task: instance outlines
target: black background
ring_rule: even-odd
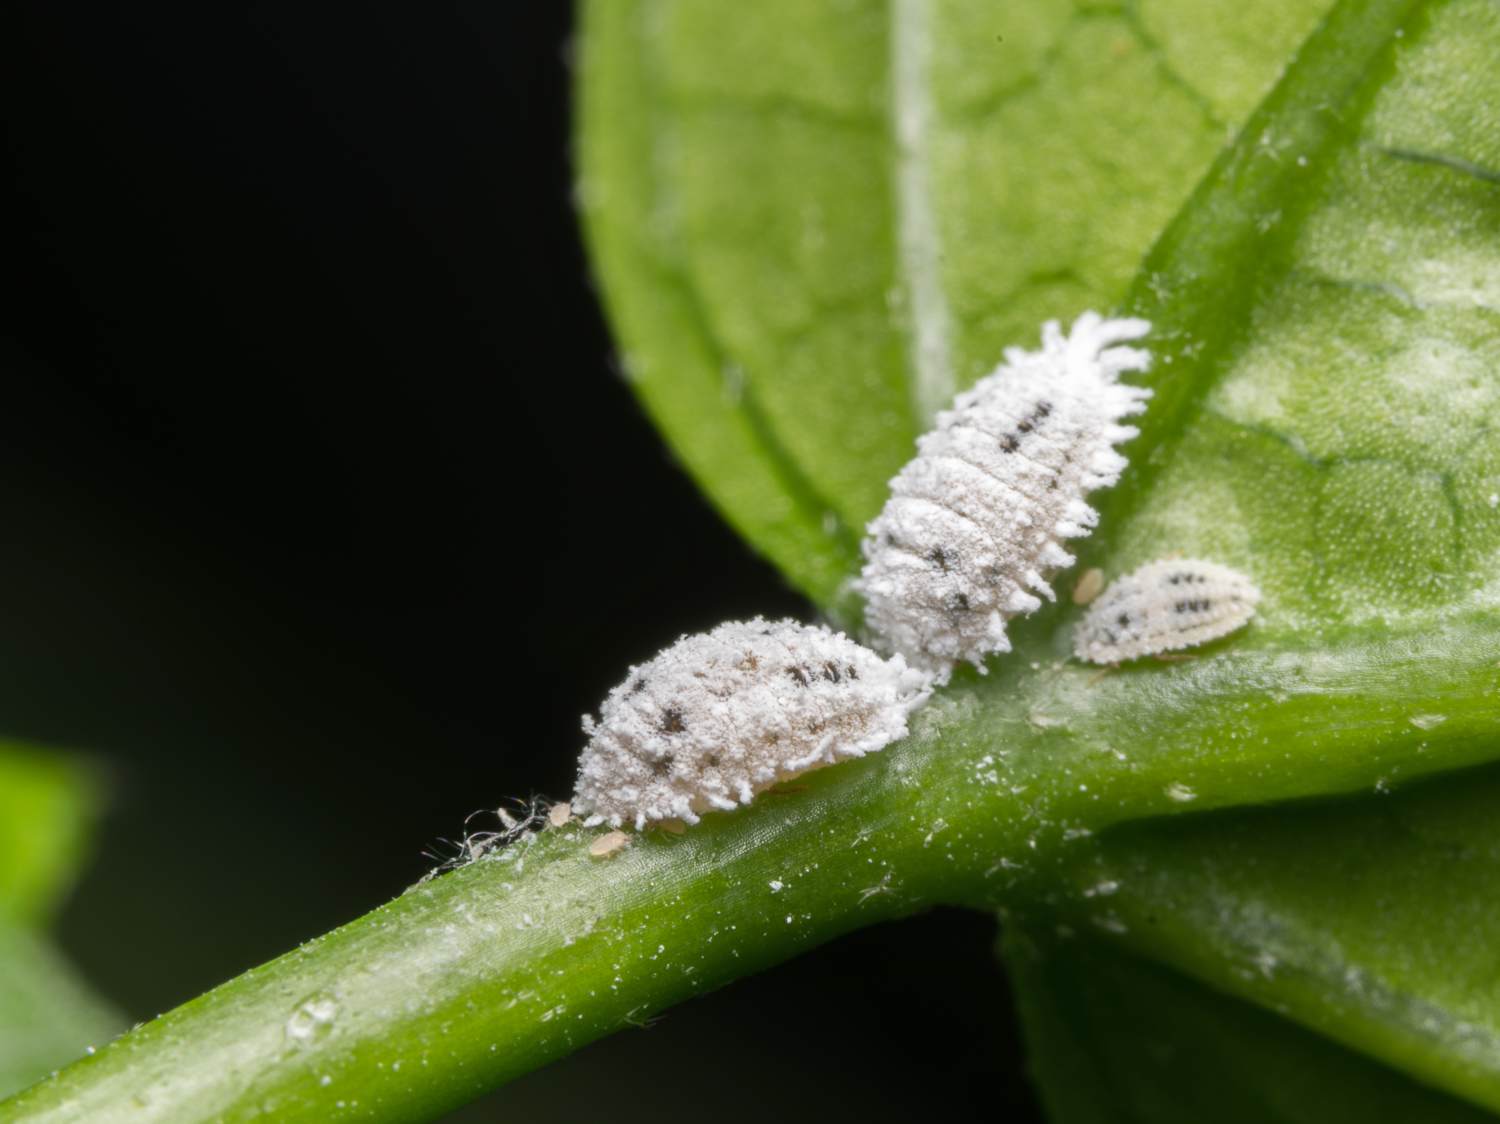
[[[3,16],[8,200],[0,252],[18,290],[0,308],[0,733],[91,751],[106,772],[111,798],[92,862],[59,922],[62,943],[93,983],[134,1018],[145,1018],[392,897],[430,866],[422,850],[461,832],[465,815],[509,796],[568,794],[581,714],[638,661],[678,635],[739,614],[808,613],[808,607],[734,537],[676,467],[616,374],[569,202],[568,7],[562,3],[81,5],[28,0]],[[476,1122],[536,1111],[561,1120],[601,1107],[615,1120],[649,1120],[712,1100],[717,1120],[782,1119],[1034,1118],[987,917],[945,912],[852,936],[781,969],[681,1007],[649,1031],[616,1036],[459,1114]]]

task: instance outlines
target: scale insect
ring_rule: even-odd
[[[1098,664],[1113,664],[1199,645],[1236,631],[1252,618],[1261,594],[1249,577],[1226,566],[1202,559],[1168,559],[1152,562],[1114,581],[1099,595],[1074,631],[1074,650],[1079,659]]]
[[[1042,598],[1055,599],[1046,577],[1075,561],[1062,543],[1091,532],[1098,515],[1083,499],[1089,492],[1116,483],[1127,461],[1113,446],[1138,434],[1121,420],[1141,412],[1151,391],[1118,382],[1121,373],[1148,369],[1150,352],[1121,344],[1144,337],[1151,325],[1142,319],[1108,319],[1087,311],[1065,335],[1056,320],[1043,325],[1041,351],[1007,349],[1004,362],[937,416],[935,428],[919,439],[917,456],[891,481],[891,497],[867,530],[865,565],[856,586],[866,599],[866,622],[879,645],[945,681],[955,664],[968,660],[983,672],[986,655],[1009,651],[1005,620],[1039,608]]]
[[[823,765],[877,751],[907,733],[907,715],[930,694],[931,677],[910,668],[900,656],[886,659],[829,628],[756,618],[745,622],[726,622],[707,633],[685,636],[648,662],[638,666],[606,698],[597,721],[585,715],[583,726],[590,739],[582,754],[572,810],[585,816],[585,824],[633,825],[638,831],[651,821],[680,820],[693,824],[708,810],[731,810],[780,781]]]

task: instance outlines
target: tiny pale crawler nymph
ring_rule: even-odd
[[[613,830],[599,837],[592,842],[588,849],[589,855],[594,858],[610,858],[625,848],[630,843],[630,836],[623,831]]]
[[[1152,562],[1114,581],[1098,597],[1075,629],[1074,647],[1077,658],[1098,664],[1111,664],[1193,647],[1232,633],[1250,621],[1261,594],[1249,577],[1227,566],[1207,560],[1175,558]]]
[[[1090,492],[1116,483],[1127,461],[1113,446],[1138,434],[1122,420],[1143,410],[1151,391],[1117,381],[1122,373],[1148,369],[1150,352],[1120,344],[1143,337],[1151,327],[1144,319],[1107,319],[1089,311],[1078,317],[1066,335],[1055,320],[1043,325],[1041,350],[1006,349],[1004,362],[937,416],[935,427],[917,441],[917,454],[891,482],[891,495],[879,516],[869,524],[864,549],[866,562],[856,587],[866,597],[866,622],[878,645],[945,680],[957,662],[970,661],[982,672],[987,655],[1009,651],[1005,620],[1040,608],[1042,597],[1055,598],[1047,576],[1075,561],[1062,543],[1091,532],[1098,515],[1083,498]]]
[[[1105,578],[1102,570],[1096,567],[1091,567],[1081,575],[1072,592],[1071,599],[1075,605],[1084,606],[1092,602],[1104,588]]]
[[[908,667],[900,656],[887,659],[827,627],[759,619],[722,624],[709,632],[685,637],[630,673],[606,698],[598,720],[583,719],[589,741],[581,756],[572,810],[585,816],[585,825],[632,823],[638,830],[655,821],[680,820],[693,825],[706,810],[731,810],[784,779],[826,764],[876,751],[907,734],[907,715],[929,696],[930,677]]]

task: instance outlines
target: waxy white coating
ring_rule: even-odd
[[[945,680],[956,662],[970,661],[982,670],[985,656],[1010,650],[1004,623],[1012,616],[1033,611],[1054,595],[1046,577],[1075,560],[1062,543],[1091,532],[1098,515],[1083,499],[1089,492],[1115,483],[1127,461],[1113,446],[1138,434],[1121,420],[1144,410],[1150,391],[1118,382],[1122,372],[1147,370],[1151,356],[1147,350],[1118,345],[1145,336],[1151,325],[1140,319],[1108,319],[1087,311],[1065,336],[1056,320],[1043,325],[1041,351],[1007,349],[1004,362],[937,416],[935,428],[917,441],[918,453],[891,482],[892,497],[867,529],[864,567],[857,586],[866,598],[866,624],[879,645]]]
[[[827,627],[758,619],[723,624],[707,633],[685,636],[651,660],[636,667],[605,699],[598,722],[585,715],[583,726],[590,739],[582,754],[572,809],[589,824],[634,825],[638,830],[651,821],[678,819],[694,824],[705,810],[731,810],[777,782],[819,766],[877,751],[907,733],[907,715],[930,694],[930,677],[910,668],[899,655],[888,660]]]
[[[1204,644],[1242,628],[1252,617],[1261,595],[1249,577],[1224,565],[1202,559],[1167,559],[1147,564],[1110,584],[1098,597],[1075,629],[1074,644],[1077,658],[1099,664],[1111,664]]]

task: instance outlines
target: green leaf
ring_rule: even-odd
[[[1125,521],[1110,560],[1122,567],[1155,555],[1164,539],[1195,553],[1252,561],[1270,601],[1262,631],[1335,634],[1363,621],[1383,628],[1475,610],[1493,624],[1500,468],[1493,423],[1500,357],[1500,182],[1500,132],[1493,117],[1459,108],[1493,106],[1500,91],[1494,69],[1481,64],[1500,39],[1500,15],[1492,4],[1441,5],[1405,29],[1409,42],[1374,93],[1358,132],[1344,142],[1309,192],[1287,192],[1247,161],[1227,161],[1216,178],[1261,201],[1266,237],[1242,247],[1208,206],[1190,208],[1153,258],[1217,258],[1240,262],[1229,284],[1179,270],[1174,283],[1148,265],[1138,299],[1172,327],[1175,308],[1195,309],[1182,337],[1218,361],[1207,391],[1167,392],[1162,404],[1189,419],[1118,496],[1110,514]],[[1226,859],[1203,878],[1204,838],[1178,838],[1155,854],[1150,876],[1174,891],[1137,910],[1133,890],[1119,902],[1133,941],[1151,943],[1157,917],[1173,914],[1158,955],[1478,1102],[1500,1109],[1500,997],[1489,986],[1489,947],[1475,918],[1454,903],[1493,913],[1494,887],[1475,897],[1470,883],[1491,873],[1470,862],[1436,862],[1409,833],[1378,850],[1385,861],[1360,868],[1373,834],[1326,810],[1310,814],[1302,830],[1265,819],[1266,850],[1233,870]],[[1294,936],[1274,981],[1245,975],[1247,954],[1275,960],[1255,919],[1278,907]],[[1300,170],[1306,137],[1270,130],[1261,134],[1269,159]],[[1423,818],[1461,832],[1485,813],[1456,801]],[[1441,696],[1409,718],[1415,731],[1434,729],[1446,719]],[[1421,741],[1376,788],[1399,783],[1426,751]],[[1201,312],[1241,302],[1251,309],[1247,324]],[[1286,232],[1278,195],[1301,209]],[[1305,764],[1290,750],[1279,768],[1296,772]],[[1255,723],[1243,724],[1243,738],[1267,737]],[[1354,811],[1383,826],[1387,811]]]
[[[1416,1076],[1500,1111],[1500,985],[1495,970],[1500,938],[1500,769],[1491,768],[1437,779],[1389,796],[1251,810],[1132,826],[1104,834],[1093,853],[1079,858],[1067,881],[1072,891],[1050,899],[1050,907],[1081,931],[1107,933],[1140,953],[1171,963],[1217,987],[1284,1014]]]
[[[97,792],[91,774],[75,760],[15,743],[0,741],[0,923],[35,923],[46,919],[68,888],[82,859],[89,824],[97,806]]]
[[[1068,663],[1069,613],[1042,613],[1016,631],[1017,652],[983,677],[963,675],[918,716],[912,737],[878,755],[810,775],[800,790],[700,824],[681,839],[644,835],[613,861],[589,859],[590,831],[557,829],[476,863],[149,1024],[0,1109],[32,1121],[111,1117],[142,1101],[156,1118],[411,1119],[434,1113],[656,1010],[859,925],[948,901],[987,907],[1042,897],[1107,828],[1145,818],[1373,788],[1500,757],[1497,617],[1500,517],[1488,498],[1500,446],[1483,413],[1500,375],[1493,309],[1449,296],[1459,270],[1488,294],[1495,249],[1493,71],[1479,63],[1500,53],[1500,9],[1481,0],[1341,0],[1152,252],[1130,302],[1159,321],[1155,400],[1094,550],[1111,569],[1172,549],[1210,553],[1251,572],[1267,590],[1260,624],[1189,662],[1100,673]],[[773,45],[799,60],[796,86],[759,89],[764,107],[795,106],[788,119],[721,108],[711,88],[663,92],[671,41],[697,7],[599,2],[589,8],[585,53],[584,196],[597,215],[593,239],[643,395],[739,525],[808,587],[830,598],[853,565],[853,525],[878,502],[933,384],[905,374],[906,339],[862,308],[901,258],[901,212],[857,153],[887,150],[885,60],[869,44],[888,25],[854,4],[835,27],[823,5],[783,3],[761,40],[744,33],[701,81],[753,81]],[[774,156],[726,181],[688,141],[710,125]],[[844,187],[804,214],[776,186],[828,175]],[[696,178],[705,192],[735,192],[743,221],[656,185]],[[1130,163],[1169,159],[1169,138],[1150,137]],[[1435,207],[1470,233],[1457,242],[1422,217]],[[1500,1068],[1463,1090],[1479,1100],[1500,1096]],[[893,3],[893,22],[950,9]],[[771,369],[796,382],[797,398],[766,383]],[[800,274],[829,286],[810,304]],[[790,240],[778,217],[804,215]],[[763,348],[743,366],[730,347]],[[758,259],[772,280],[749,286]]]
[[[1367,624],[1383,627],[1474,611],[1496,617],[1500,556],[1500,435],[1493,426],[1500,395],[1500,185],[1483,167],[1500,165],[1500,123],[1474,128],[1469,110],[1500,98],[1500,73],[1475,61],[1500,43],[1500,12],[1486,0],[1422,6],[1401,28],[1400,46],[1369,75],[1357,71],[1358,41],[1381,33],[1365,25],[1316,40],[1148,259],[1132,302],[1166,337],[1149,423],[1155,445],[1108,505],[1111,568],[1129,567],[1172,548],[1246,566],[1266,593],[1261,634],[1323,632]],[[1298,79],[1344,71],[1349,84],[1330,99],[1326,81]]]
[[[580,197],[627,375],[680,456],[731,521],[801,586],[826,605],[855,564],[857,539],[932,411],[995,364],[1005,344],[1032,343],[1041,319],[1118,302],[1141,256],[1324,9],[1328,0],[1269,0],[1235,5],[1169,0],[1102,4],[1031,0],[997,6],[984,0],[784,0],[726,5],[715,0],[597,0],[585,5],[579,123]]]
[[[0,927],[0,1096],[22,1089],[106,1042],[122,1029],[123,1020],[91,993],[59,955],[39,935],[8,925]]]
[[[1487,1113],[1418,1084],[1310,1032],[1093,939],[1052,937],[1007,923],[1003,952],[1014,984],[1032,1067],[1054,1124],[1266,1124],[1478,1124],[1495,1119]]]
[[[1152,380],[1157,392],[1127,483],[1112,496],[1090,559],[1117,573],[1171,549],[1223,559],[1253,572],[1267,594],[1261,621],[1235,648],[1307,644],[1259,685],[1273,707],[1298,695],[1296,663],[1458,618],[1474,621],[1468,685],[1448,681],[1408,717],[1405,735],[1323,698],[1301,718],[1364,744],[1349,756],[1391,763],[1384,785],[1425,767],[1422,731],[1446,719],[1449,699],[1482,699],[1500,586],[1500,443],[1494,430],[1500,372],[1500,102],[1500,20],[1492,3],[1343,5],[1153,251],[1127,302],[1157,322],[1163,360]],[[1127,193],[1098,188],[1175,167],[1173,107],[1136,74],[1106,67],[1089,23],[1133,22],[1183,95],[1210,116],[1235,121],[1247,103],[1205,95],[1230,63],[1249,59],[1237,89],[1255,88],[1255,53],[1209,45],[1207,28],[1235,37],[1254,22],[1283,15],[1271,5],[1238,5],[1232,18],[1195,4],[1169,17],[1106,7],[1080,16],[1059,5],[1010,5],[1006,17],[1035,23],[1013,41],[1035,45],[1066,23],[1032,69],[973,66],[973,53],[991,48],[972,26],[994,14],[976,5],[891,5],[885,110],[901,103],[903,60],[925,55],[930,82],[906,103],[927,128],[895,154],[883,179],[872,154],[861,166],[877,187],[863,193],[863,231],[829,253],[894,278],[909,397],[920,405],[930,386],[918,342],[922,281],[947,327],[948,365],[964,383],[1010,342],[1028,343],[1034,320],[1113,300],[1124,272],[1073,292],[1081,256],[1047,240],[1114,227],[1131,237],[1133,203],[1159,204],[1171,192],[1136,181]],[[838,404],[840,430],[820,416],[824,382],[846,392],[851,373],[835,361],[782,382],[787,359],[752,273],[766,264],[752,239],[739,239],[740,273],[721,264],[733,255],[715,244],[715,268],[696,264],[712,239],[734,241],[744,195],[714,178],[763,158],[755,227],[780,226],[791,244],[813,244],[824,180],[792,151],[741,153],[750,132],[683,125],[690,113],[755,115],[758,129],[807,109],[814,27],[780,49],[744,54],[770,66],[735,66],[742,43],[734,33],[694,52],[690,34],[676,53],[662,28],[690,22],[691,4],[644,6],[595,44],[600,55],[634,50],[667,77],[640,89],[631,119],[681,158],[659,168],[651,194],[670,215],[699,215],[671,244],[708,312],[733,303],[729,349],[754,339],[757,358],[742,362],[751,390],[799,403],[801,421],[776,414],[771,428],[855,526],[880,501],[884,476],[908,454],[846,455],[845,430],[877,431],[892,400],[864,390],[865,409]],[[1038,676],[1004,675],[994,686],[1032,697],[1037,719],[1103,751],[1171,736],[1173,753],[1130,758],[1133,772],[1197,802],[1277,799],[1326,764],[1285,739],[1288,727],[1228,688],[1230,648],[1215,658],[1226,679],[1202,698],[1225,738],[1215,749],[1167,721],[1142,731],[1122,699],[1102,703],[1098,691],[1044,665],[1066,655],[1066,625],[1042,620],[1022,643]],[[915,161],[936,223],[926,234],[944,252],[935,270],[907,252],[902,170]],[[1058,276],[997,301],[994,280],[1038,251],[1059,266]],[[1073,143],[1109,112],[1161,115],[1123,130],[1131,146]],[[1053,784],[1100,784],[1098,773],[1052,745]],[[956,129],[964,82],[993,87],[977,122]],[[1119,674],[1137,696],[1166,688],[1173,670],[1139,667]],[[1102,794],[1142,815],[1144,793],[1108,777]],[[1087,816],[1048,822],[1060,805],[1047,794],[1037,825],[1083,831]],[[615,168],[591,156],[585,112],[585,176],[607,184]],[[616,309],[618,331],[649,351],[640,323]],[[863,488],[844,488],[836,475],[875,460]],[[1388,679],[1387,656],[1366,648],[1364,674]],[[1312,1022],[1338,998],[1325,991],[1303,1013]],[[623,212],[590,211],[596,236]],[[774,283],[784,301],[801,283],[786,271]],[[1105,174],[1085,175],[1068,159],[1103,162]],[[1493,1058],[1476,1094],[1493,1096]],[[1008,708],[976,700],[1000,726]],[[859,330],[820,317],[826,335]],[[967,35],[948,39],[973,6]],[[781,20],[784,13],[758,10],[748,20]],[[1070,75],[1058,60],[1085,59]],[[1235,756],[1248,771],[1229,781]],[[1041,91],[1061,72],[1050,103]],[[1401,49],[1380,50],[1394,30]]]
[[[35,930],[50,917],[69,887],[82,858],[98,800],[95,778],[83,764],[58,754],[11,742],[0,743],[0,1096],[18,1090],[81,1056],[90,1045],[101,1045],[122,1027],[122,1019],[89,993],[66,964]]]

